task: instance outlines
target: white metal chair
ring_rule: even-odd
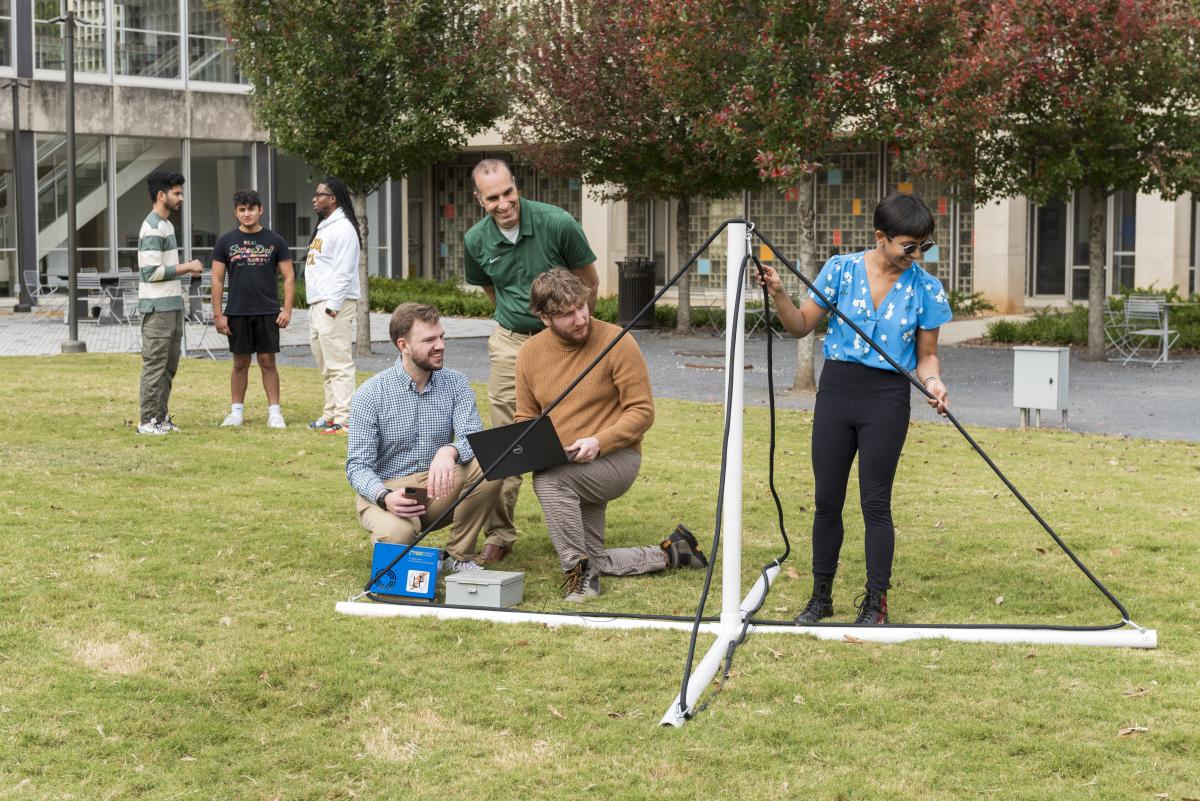
[[[48,282],[42,283],[38,270],[23,270],[22,274],[25,287],[31,298],[34,305],[38,307],[37,316],[42,317],[48,317],[58,305],[58,301],[66,302],[67,295],[65,286],[52,285]]]
[[[1125,325],[1128,337],[1128,351],[1122,363],[1127,364],[1131,361],[1150,364],[1152,367],[1168,361],[1169,350],[1178,338],[1178,332],[1169,329],[1164,296],[1132,295],[1125,300]]]
[[[1106,309],[1105,313],[1104,330],[1106,342],[1106,349],[1113,352],[1107,357],[1109,361],[1124,361],[1130,353],[1130,341],[1129,329],[1126,323],[1125,313],[1124,309],[1120,310]]]
[[[141,314],[139,308],[139,292],[135,289],[131,290],[127,289],[121,294],[121,303],[119,307],[114,306],[121,312],[116,316],[126,326],[130,336],[130,351],[135,352],[141,350]]]
[[[203,350],[215,361],[215,356],[205,341],[207,332],[214,324],[214,314],[211,301],[212,283],[211,272],[203,272],[198,282],[192,283],[184,282],[185,293],[184,301],[185,311],[184,353],[186,354],[186,323],[190,322],[201,325],[201,332],[199,337],[198,348]]]

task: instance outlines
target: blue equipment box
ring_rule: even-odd
[[[437,574],[441,558],[441,549],[413,546],[400,561],[372,584],[370,591],[375,593],[421,599],[433,601],[435,595]],[[380,542],[374,544],[371,572],[371,578],[393,561],[407,546],[398,544]]]

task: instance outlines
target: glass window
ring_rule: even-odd
[[[151,208],[152,202],[149,196],[146,180],[150,173],[159,170],[182,172],[181,140],[120,137],[115,137],[114,142],[116,176],[115,180],[117,199],[117,261],[119,269],[136,269],[138,240],[141,226]],[[182,247],[184,235],[181,212],[173,212],[169,218],[176,230],[176,238]]]
[[[106,43],[107,32],[105,0],[79,0],[76,13],[75,48],[75,71],[84,73],[107,74]],[[65,3],[61,0],[34,0],[34,47],[35,69],[63,70],[65,66],[65,52],[63,24],[50,21],[65,15]]]
[[[385,181],[376,192],[371,193],[367,198],[366,207],[367,221],[368,275],[390,276],[388,240],[389,219],[388,210],[388,192],[389,182]]]
[[[212,6],[211,0],[188,0],[188,78],[193,81],[228,83],[246,83],[233,56],[233,50],[218,12]]]
[[[16,257],[16,225],[15,202],[16,191],[13,185],[13,152],[11,135],[4,134],[0,136],[0,296],[17,294],[18,279]]]
[[[116,70],[119,74],[151,78],[178,79],[180,74],[181,23],[178,0],[127,0],[113,4],[114,19]]]
[[[0,0],[0,66],[13,66],[12,13],[12,7],[11,0]]]
[[[409,253],[409,276],[424,276],[424,244],[425,240],[424,223],[424,198],[423,193],[425,180],[424,175],[425,171],[414,172],[407,180],[408,207],[407,224],[408,245]]]
[[[1035,257],[1034,294],[1038,296],[1058,296],[1066,294],[1066,267],[1067,205],[1061,198],[1052,198],[1044,205],[1035,210]]]
[[[1113,194],[1113,211],[1114,227],[1112,232],[1113,274],[1112,292],[1118,293],[1125,289],[1134,289],[1135,281],[1136,210],[1136,193],[1131,191],[1124,191]]]
[[[1200,252],[1200,195],[1193,195],[1193,208],[1190,243],[1189,295],[1194,295],[1197,291],[1196,275],[1198,270],[1197,257]]]
[[[106,138],[101,136],[76,135],[76,242],[81,270],[110,271],[108,224],[108,155]],[[68,273],[67,256],[67,186],[66,137],[61,134],[37,134],[35,138],[37,192],[38,258],[41,274],[65,279]]]
[[[1075,196],[1073,221],[1072,274],[1072,300],[1086,301],[1088,297],[1089,277],[1088,267],[1090,250],[1089,235],[1089,220],[1092,206],[1089,194],[1085,191],[1076,191]]]
[[[233,195],[236,190],[252,188],[251,165],[251,143],[192,141],[190,154],[191,162],[189,202],[192,233],[193,256],[209,264],[212,248],[221,234],[235,227]]]

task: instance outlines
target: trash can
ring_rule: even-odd
[[[655,287],[655,260],[639,256],[632,256],[617,262],[618,270],[618,323],[624,327],[653,299]],[[654,327],[655,319],[655,311],[652,304],[645,314],[634,324],[633,328],[649,329]]]

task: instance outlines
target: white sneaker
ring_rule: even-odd
[[[244,425],[244,415],[234,412],[230,412],[225,418],[221,424],[222,427],[236,427]]]
[[[171,416],[168,416],[165,421],[160,425],[165,433],[177,433],[182,430],[174,424]]]
[[[169,432],[159,424],[155,418],[147,423],[139,424],[136,430],[136,434],[155,435],[165,435]]]
[[[440,572],[445,573],[454,573],[484,570],[485,568],[473,561],[461,561],[452,557],[447,554],[440,563]]]
[[[283,416],[281,412],[278,412],[269,414],[267,425],[269,428],[278,429],[284,429],[287,427]]]

